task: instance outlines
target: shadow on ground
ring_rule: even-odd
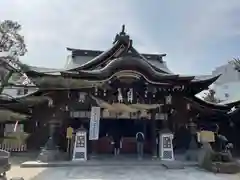
[[[21,165],[23,162],[30,161],[35,161],[37,158],[39,153],[37,152],[26,152],[28,153],[23,152],[19,153],[19,152],[17,153],[11,153],[10,156],[10,162],[13,166],[17,165]]]
[[[104,166],[96,166],[94,167],[76,167],[54,168],[21,168],[17,170],[18,176],[7,176],[10,177],[22,177],[26,180],[49,180],[53,179],[62,180],[74,180],[72,179],[81,180],[125,180],[132,180],[136,179],[141,180],[156,180],[154,179],[163,180],[197,180],[201,179],[212,180],[236,180],[240,179],[240,175],[232,175],[216,174],[197,169],[198,168],[188,168],[180,170],[169,170],[159,167],[145,167],[123,166],[116,167]]]
[[[23,154],[19,153],[17,154],[12,154],[10,160],[12,164],[12,168],[7,174],[7,178],[10,179],[13,177],[22,177],[26,180],[49,180],[53,179],[62,180],[68,180],[73,179],[84,180],[88,179],[97,180],[125,180],[130,179],[149,180],[153,180],[157,179],[162,180],[177,180],[181,179],[188,180],[197,180],[201,179],[214,180],[235,180],[240,179],[240,175],[229,175],[215,174],[201,170],[191,167],[185,169],[177,170],[170,170],[166,169],[161,166],[133,166],[129,165],[121,166],[93,166],[84,167],[86,166],[76,167],[69,167],[47,168],[20,168],[20,164],[26,161],[36,160],[38,153],[31,153]]]

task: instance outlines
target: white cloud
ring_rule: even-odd
[[[240,1],[238,0],[232,0],[228,1],[222,0],[212,0],[212,1],[208,3],[204,3],[196,9],[195,8],[195,12],[190,15],[188,19],[188,25],[189,23],[188,32],[188,43],[193,44],[198,44],[202,45],[202,42],[207,39],[212,38],[226,38],[230,36],[234,36],[240,31],[240,27],[236,27],[235,24],[238,20],[238,24],[240,22],[239,19],[232,14],[232,12],[237,10],[240,11]]]
[[[63,65],[66,57],[66,52],[65,47],[69,46],[76,48],[86,48],[101,49],[108,48],[113,40],[115,33],[119,31],[123,22],[128,24],[128,30],[135,29],[134,22],[131,17],[127,18],[130,11],[127,11],[124,0],[120,3],[116,4],[116,2],[106,0],[96,1],[91,0],[85,1],[71,0],[73,1],[39,0],[33,0],[27,2],[22,0],[8,2],[3,0],[0,7],[4,7],[5,11],[0,11],[0,16],[4,19],[11,19],[19,21],[23,27],[23,33],[25,37],[29,52],[24,59],[25,59],[32,64],[47,66],[56,66],[58,67]],[[56,64],[60,59],[61,63]],[[53,57],[57,58],[49,60]]]
[[[186,0],[179,3],[163,2],[151,0],[144,4],[134,0],[130,1],[126,0],[119,1],[105,0],[89,0],[85,1],[75,0],[68,1],[58,0],[33,0],[29,1],[23,0],[16,0],[12,1],[6,0],[0,0],[0,17],[3,19],[10,19],[19,21],[23,27],[23,31],[29,51],[27,55],[23,58],[25,62],[35,65],[50,67],[61,67],[65,64],[67,54],[66,47],[99,49],[103,50],[109,48],[115,35],[120,29],[122,24],[126,24],[126,29],[131,36],[137,49],[142,52],[161,53],[169,53],[168,61],[170,68],[177,72],[192,73],[196,70],[192,67],[198,68],[194,59],[199,58],[202,52],[202,48],[206,46],[206,43],[211,37],[213,41],[217,38],[225,38],[239,34],[239,25],[236,19],[231,13],[238,8],[240,8],[240,0],[231,0],[227,1],[223,0],[201,1],[190,1]]]

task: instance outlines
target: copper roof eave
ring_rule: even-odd
[[[0,99],[1,106],[0,109],[3,108],[4,108],[14,111],[18,113],[24,113],[31,114],[30,110],[31,108],[30,106],[26,105],[15,99]]]
[[[191,81],[194,77],[195,76],[190,76],[182,77],[176,74],[162,74],[162,80],[166,80],[169,81],[169,80],[173,81],[175,80],[180,82],[181,84],[181,81]],[[62,74],[69,77],[69,76],[75,78],[82,78],[82,77],[79,73],[63,72],[62,73]],[[142,74],[137,72],[132,71],[132,72],[138,74]],[[87,71],[80,71],[83,72],[89,72]],[[124,73],[123,70],[122,72]],[[94,72],[93,70],[92,72]],[[123,74],[122,76],[124,76]],[[96,75],[97,77],[97,74]]]
[[[236,101],[224,104],[221,105],[225,105],[230,107],[239,106],[240,104],[240,100],[236,100]]]
[[[82,78],[81,73],[90,73],[90,72],[94,74],[94,72],[98,72],[98,70],[88,71],[67,71],[57,70],[55,71],[48,72],[44,72],[30,71],[26,72],[26,75],[30,77],[45,77],[43,76],[54,77],[61,76],[61,75],[74,78]],[[182,76],[175,74],[168,74],[162,73],[162,80],[173,80],[188,81],[192,80],[196,76]]]
[[[81,54],[89,55],[90,54],[97,55],[97,56],[104,52],[105,51],[96,50],[82,49],[78,49],[67,47],[66,48],[67,50],[73,52],[73,51],[77,52],[81,52]],[[164,57],[168,54],[165,53],[161,54],[157,54],[151,53],[153,54],[142,53],[143,56],[155,56]]]
[[[225,105],[233,107],[235,106],[240,107],[240,97],[235,95],[236,96],[229,96],[231,97],[227,99],[220,102],[218,103],[221,105]]]
[[[192,97],[184,97],[184,99],[186,99],[188,101],[199,105],[199,106],[211,109],[215,111],[227,112],[232,108],[226,105],[220,105],[216,103],[214,103],[208,102],[194,96]]]
[[[92,75],[96,76],[99,74],[99,70],[95,70],[91,71],[58,71],[50,73],[50,72],[45,73],[41,72],[31,71],[25,73],[30,77],[42,77],[46,76],[51,77],[65,76],[75,78],[80,78],[84,79],[82,75],[90,73]],[[189,81],[191,82],[190,83],[194,85],[200,84],[205,84],[205,86],[207,86],[213,83],[219,76],[213,77],[209,79],[191,81],[193,79],[194,79],[194,76],[181,76],[172,74],[168,74],[160,73],[162,75],[158,77],[161,78],[157,81],[151,83],[155,84],[159,84],[158,82],[161,80],[166,81],[170,80],[173,81],[175,81],[173,80],[180,81],[181,84],[181,81]],[[144,76],[145,79],[149,79],[140,73],[136,72],[134,73],[139,74],[142,76]],[[107,79],[111,78],[109,77],[110,78],[105,78]],[[121,72],[124,73],[124,72],[125,71]],[[135,71],[130,71],[133,72]]]
[[[88,70],[93,68],[107,61],[112,58],[117,57],[118,57],[122,54],[128,51],[129,47],[130,49],[132,45],[132,40],[128,37],[130,36],[117,36],[120,38],[116,39],[116,40],[113,45],[110,49],[103,52],[97,56],[95,57],[91,60],[90,61],[83,64],[78,67],[69,70]]]
[[[132,45],[132,41],[129,36],[125,33],[121,34],[122,33],[116,35],[115,41],[113,45],[109,50],[103,51],[96,51],[90,50],[86,51],[69,48],[66,49],[72,51],[72,56],[76,55],[77,57],[77,53],[78,51],[80,56],[97,56],[93,58],[93,59],[78,67],[69,70],[88,70],[93,69],[97,67],[102,64],[109,63],[113,59],[121,57],[122,54],[133,55],[140,58],[147,63],[154,69],[161,72],[169,74],[165,71],[160,68],[154,66],[148,62],[148,56],[155,56],[159,61],[159,57],[162,57],[167,55],[165,54],[160,55],[152,54],[140,54]],[[131,53],[128,52],[131,51]]]
[[[32,114],[30,109],[32,108],[30,107],[31,108],[25,107],[23,106],[25,105],[14,103],[16,104],[7,104],[1,105],[1,109],[0,107],[1,110],[2,108],[10,110],[18,113],[22,113],[27,115],[31,115]]]
[[[204,105],[198,102],[194,102],[196,101],[190,99],[186,99],[186,101],[190,103],[192,106],[192,107],[201,112],[205,114],[218,114],[218,113],[223,115],[227,115],[227,114],[229,111],[229,109],[220,109],[217,107],[215,107],[215,108]]]
[[[190,81],[194,79],[196,77],[194,76],[183,76],[179,75],[178,80],[183,81]]]
[[[211,76],[207,78],[203,79],[197,79],[197,78],[192,80],[191,83],[194,84],[199,84],[200,83],[210,85],[216,81],[221,75],[216,75],[218,76]]]
[[[232,112],[228,112],[228,115],[231,116],[238,115],[240,111],[240,108],[238,108]]]
[[[111,75],[106,77],[107,78],[99,79],[98,76],[99,78],[98,74],[96,74],[93,76],[91,77],[95,77],[94,79],[86,78],[83,77],[83,74],[75,74],[66,72],[62,72],[62,75],[66,77],[79,78],[80,80],[80,78],[84,80],[88,80],[92,82],[108,82],[114,80],[115,78],[124,77],[130,77],[128,76],[137,77],[141,77],[147,81],[148,83],[158,85],[164,85],[171,86],[171,83],[164,81],[166,82],[158,81],[153,81],[151,80],[143,74],[139,72],[127,70],[123,71],[115,72],[115,73]],[[162,80],[172,80],[177,78],[179,76],[177,75],[165,75],[165,77],[162,77]],[[131,75],[128,74],[130,73]]]
[[[145,60],[139,57],[140,58],[132,57],[119,57],[121,58],[116,58],[112,60],[104,67],[100,69],[94,70],[78,70],[78,73],[71,73],[71,71],[67,72],[62,72],[62,75],[63,74],[74,77],[79,78],[91,80],[104,80],[109,78],[115,74],[115,73],[128,71],[129,72],[134,72],[137,74],[146,75],[144,76],[149,76],[148,78],[152,80],[157,82],[161,80],[173,80],[177,79],[180,75],[162,73],[157,71]],[[192,78],[191,76],[190,79]]]

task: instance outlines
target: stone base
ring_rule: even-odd
[[[152,160],[158,160],[158,159],[157,155],[153,155],[152,158]]]
[[[162,164],[165,168],[170,169],[184,169],[184,163],[173,161],[163,161]]]
[[[44,162],[49,162],[56,161],[60,160],[60,154],[59,150],[41,150],[43,151],[39,154],[38,159],[39,161]]]
[[[187,150],[186,154],[185,155],[185,159],[188,161],[198,161],[198,155],[199,157],[198,153],[199,155],[199,150]]]
[[[240,164],[239,164],[236,162],[213,162],[212,165],[212,170],[216,173],[234,174],[239,173],[240,171]]]

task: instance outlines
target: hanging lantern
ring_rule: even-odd
[[[132,104],[133,100],[133,89],[131,87],[130,89],[127,93],[127,98],[128,102],[131,102]]]
[[[79,102],[84,102],[85,100],[85,95],[87,95],[83,92],[79,92]]]
[[[118,102],[123,102],[123,97],[121,92],[121,88],[119,88],[117,89],[118,93]]]
[[[171,94],[167,96],[166,95],[165,100],[166,104],[171,104],[172,102],[172,98]]]
[[[191,108],[191,106],[188,102],[186,105],[187,110],[190,110]]]
[[[155,87],[153,90],[153,97],[155,97],[157,92],[157,89]]]
[[[50,97],[48,100],[48,106],[51,107],[53,106],[53,101]]]
[[[145,94],[145,98],[147,98],[148,91],[146,89]]]
[[[98,95],[98,89],[99,88],[95,87],[95,95]]]
[[[65,106],[65,107],[66,112],[67,111],[69,110],[68,105]]]

